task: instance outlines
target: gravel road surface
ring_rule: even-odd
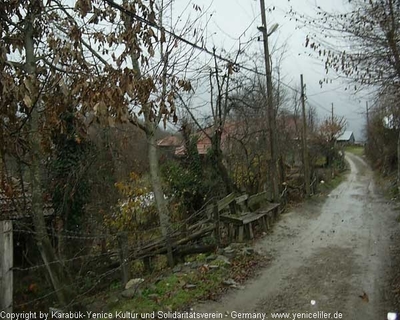
[[[342,313],[342,319],[355,320],[374,320],[387,319],[387,313],[390,309],[390,288],[388,284],[389,274],[391,268],[390,247],[395,232],[399,225],[396,221],[397,214],[391,207],[376,191],[371,170],[362,158],[348,153],[346,158],[351,168],[346,180],[330,193],[325,201],[310,200],[299,208],[283,215],[275,225],[272,233],[257,243],[256,248],[272,257],[272,261],[257,277],[245,284],[244,289],[231,291],[218,302],[209,302],[197,305],[193,310],[205,312],[227,312],[227,319],[232,317],[231,311],[242,312],[262,312],[270,319],[273,313],[281,312],[294,313],[314,313],[321,311],[321,319],[329,313],[332,319],[335,314]]]

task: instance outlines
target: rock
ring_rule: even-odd
[[[243,248],[242,252],[244,253],[242,254],[248,255],[252,255],[254,253],[254,249],[250,247],[246,247],[244,248]]]
[[[197,286],[193,284],[187,284],[183,287],[186,289],[195,289]]]
[[[182,271],[182,266],[181,265],[177,265],[173,268],[172,272],[173,270],[173,273],[178,273]]]
[[[228,280],[224,280],[222,283],[227,286],[237,286],[238,284],[232,279],[226,279]]]
[[[214,270],[219,269],[219,266],[217,265],[213,265],[211,264],[208,266],[210,270]]]
[[[236,285],[232,285],[231,287],[235,289],[242,290],[246,289],[245,288],[244,286]]]
[[[121,294],[122,297],[128,299],[133,299],[131,298],[136,297],[141,296],[141,292],[140,289],[136,288],[132,288],[124,290]]]
[[[107,302],[111,304],[115,304],[115,303],[119,302],[119,301],[118,297],[114,296],[115,297],[111,297]]]
[[[221,262],[224,265],[230,265],[231,263],[227,257],[222,255],[219,255],[216,260],[213,261],[217,262]]]
[[[238,249],[242,248],[245,244],[244,243],[240,243],[236,242],[237,243],[232,243],[227,247],[224,249]]]
[[[143,282],[144,282],[144,279],[140,278],[135,278],[130,280],[126,283],[125,288],[127,290],[132,288],[135,287],[135,288]]]
[[[190,266],[191,268],[192,269],[197,269],[203,265],[203,263],[198,261],[193,262]]]
[[[229,257],[227,258],[231,258],[235,257],[236,253],[235,255],[235,250],[234,250],[230,248],[229,249],[225,248],[224,251],[224,256]]]
[[[210,255],[206,257],[206,261],[209,262],[210,262],[216,259],[218,257],[215,255]]]

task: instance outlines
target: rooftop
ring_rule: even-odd
[[[25,190],[29,190],[29,184],[24,183],[24,191],[23,193],[17,179],[13,179],[11,184],[6,184],[0,187],[0,221],[9,220],[18,220],[31,217],[31,195]],[[51,203],[47,201],[44,205],[44,215],[47,216],[54,214],[54,210]]]
[[[338,140],[336,141],[346,141],[350,140],[351,136],[353,135],[353,131],[346,131],[336,139]]]

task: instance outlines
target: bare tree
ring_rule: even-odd
[[[349,2],[348,10],[335,13],[325,11],[321,7],[317,8],[317,18],[310,17],[293,12],[291,12],[296,18],[317,31],[308,35],[305,40],[305,46],[310,48],[324,64],[326,73],[333,72],[340,76],[343,76],[352,82],[356,91],[361,87],[369,86],[378,89],[378,91],[389,90],[397,91],[400,78],[400,54],[398,46],[398,40],[400,36],[400,23],[398,18],[400,11],[400,7],[396,1],[392,0],[374,1],[376,0],[366,1],[356,0]],[[398,163],[400,158],[400,132],[399,130],[397,155]],[[321,85],[330,82],[328,75],[320,81]],[[400,167],[399,165],[397,183],[400,191]]]

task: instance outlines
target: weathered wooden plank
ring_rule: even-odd
[[[128,233],[126,232],[120,232],[117,236],[120,252],[119,257],[120,255],[121,276],[123,286],[125,287],[126,283],[131,279],[130,270],[129,254],[128,241]]]
[[[261,225],[264,232],[267,232],[268,230],[267,222],[267,218],[265,216],[261,218]]]
[[[252,229],[252,224],[251,221],[248,225],[249,234],[249,238],[252,239],[254,238],[253,227]]]
[[[236,225],[244,225],[251,222],[255,221],[266,215],[270,215],[274,216],[274,211],[279,207],[279,203],[271,203],[266,206],[267,207],[262,208],[265,210],[255,212],[251,212],[244,214],[240,216],[226,215],[221,215],[220,217],[221,221],[223,221],[228,223],[232,223]]]
[[[243,226],[239,226],[239,237],[238,241],[240,242],[243,242],[244,236],[243,238],[244,232],[244,226],[242,225]]]
[[[259,212],[269,212],[273,211],[279,207],[281,205],[278,203],[268,203],[268,205],[262,207],[262,210],[256,211]]]
[[[249,198],[249,195],[247,194],[242,195],[240,196],[235,198],[236,203],[239,204],[245,201]]]
[[[235,199],[235,194],[233,193],[229,194],[229,195],[222,199],[217,202],[218,207],[218,211],[220,211],[228,207]]]
[[[12,272],[13,264],[13,234],[12,221],[9,220],[5,221],[0,221],[0,310],[11,313],[13,309],[13,270]]]
[[[211,204],[207,206],[205,210],[207,218],[207,219],[212,220],[213,216],[214,208],[214,204]]]
[[[218,247],[220,244],[220,216],[218,208],[217,203],[214,203],[214,219],[215,227],[214,232],[213,230],[215,240]]]
[[[265,191],[251,196],[248,199],[247,204],[250,209],[254,211],[255,210],[259,208],[261,203],[263,202],[267,202],[268,200],[268,192]]]
[[[248,215],[242,220],[244,225],[251,223],[258,220],[271,213],[272,212],[264,212],[260,213],[256,213],[252,215]]]

